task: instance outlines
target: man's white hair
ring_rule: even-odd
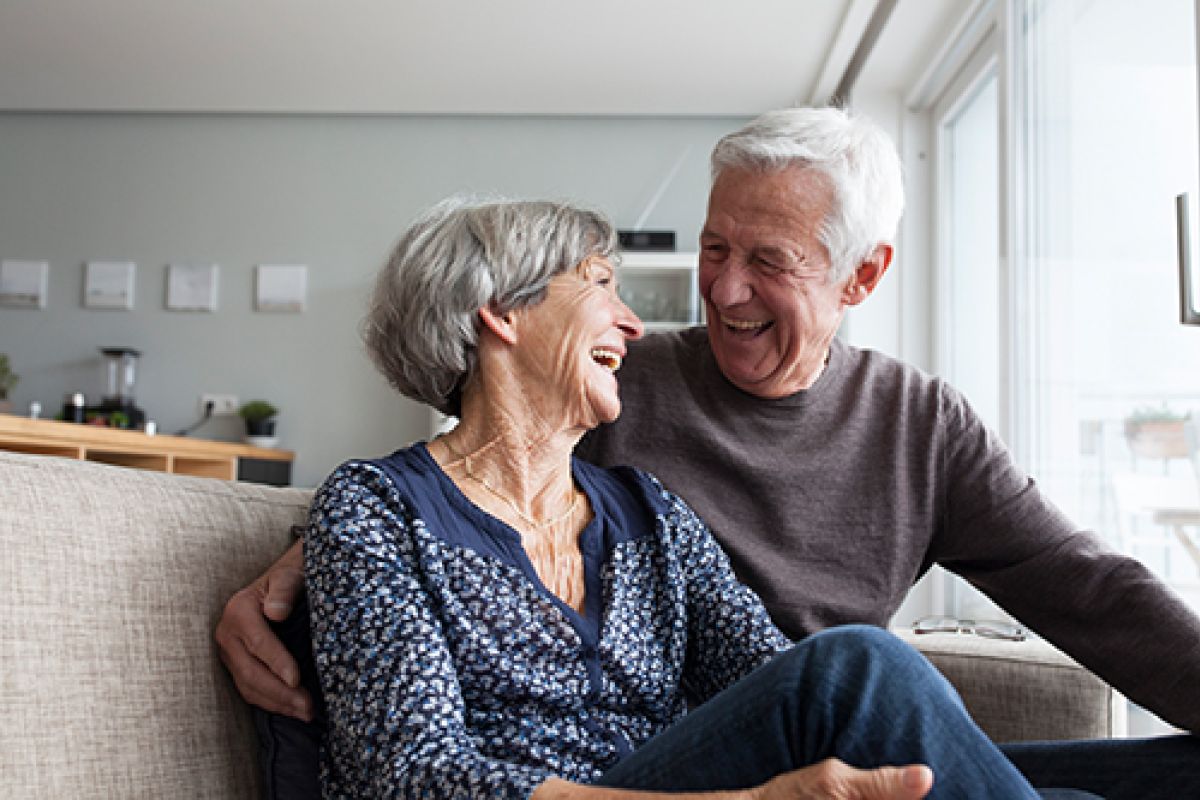
[[[832,184],[833,204],[819,229],[819,239],[826,246],[831,264],[830,280],[837,282],[846,278],[870,255],[877,245],[893,243],[905,201],[900,159],[893,141],[875,123],[864,117],[835,107],[817,108],[791,108],[766,112],[741,129],[722,138],[713,150],[711,161],[713,182],[727,168],[757,171],[778,171],[797,166],[812,168],[827,177]]]

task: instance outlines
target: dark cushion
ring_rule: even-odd
[[[327,724],[326,710],[316,674],[309,630],[309,610],[306,598],[302,599],[287,619],[280,623],[272,623],[272,627],[298,662],[302,684],[310,693],[314,702],[313,722],[309,722],[255,708],[255,720],[260,742],[259,755],[263,777],[264,796],[270,800],[319,800],[321,795],[319,780],[319,755],[321,739]]]

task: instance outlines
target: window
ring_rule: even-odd
[[[939,371],[964,393],[984,420],[996,430],[1001,430],[1000,365],[999,199],[998,90],[994,69],[990,69],[944,114],[938,126],[939,195],[944,223],[939,249],[937,281],[941,307],[945,310],[937,335]]]
[[[936,143],[936,179],[939,226],[935,276],[937,290],[936,361],[938,372],[963,393],[984,421],[995,430],[1003,431],[1001,381],[1003,357],[1000,330],[1001,288],[999,270],[1000,203],[999,94],[995,58],[995,37],[989,34],[950,84],[943,98],[933,109]],[[1007,615],[979,591],[955,576],[945,573],[945,607],[937,610],[968,618],[1003,618]]]
[[[1017,419],[1024,420],[1022,459],[1050,496],[1079,523],[1100,532],[1121,549],[1141,559],[1200,610],[1200,551],[1195,546],[1200,525],[1164,522],[1164,508],[1194,509],[1200,524],[1200,498],[1181,427],[1173,440],[1169,425],[1141,426],[1140,421],[1169,422],[1188,413],[1200,418],[1200,336],[1178,323],[1178,283],[1174,197],[1190,191],[1195,207],[1198,172],[1196,25],[1192,0],[1014,0],[1012,73],[1017,101],[1012,110],[1019,156],[1014,171],[1018,230],[1014,303],[1016,352],[1030,357],[1014,359]]]

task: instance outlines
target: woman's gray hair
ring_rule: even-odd
[[[453,416],[461,412],[461,391],[476,370],[479,329],[478,309],[489,305],[501,314],[542,301],[551,278],[595,256],[612,257],[617,248],[617,236],[610,222],[600,213],[558,202],[483,200],[456,197],[441,202],[422,215],[402,237],[376,281],[363,326],[363,337],[368,353],[379,370],[399,392]]]
[[[894,144],[884,131],[868,119],[840,109],[830,108],[792,108],[767,112],[718,142],[711,158],[713,182],[727,168],[778,172],[793,166],[811,167],[829,178],[834,194],[833,205],[821,226],[818,236],[827,249],[831,264],[830,278],[834,283],[845,278],[868,257],[878,244],[893,242],[904,204],[901,164]]]

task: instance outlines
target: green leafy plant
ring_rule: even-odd
[[[16,386],[19,381],[19,376],[11,370],[9,358],[7,354],[0,354],[0,400],[6,400],[10,391]]]
[[[1124,434],[1132,452],[1136,457],[1162,459],[1187,458],[1189,451],[1184,425],[1189,415],[1175,413],[1164,404],[1158,407],[1150,406],[1138,408],[1127,417],[1124,423]]]
[[[280,412],[274,405],[267,401],[263,400],[251,400],[241,406],[238,413],[242,418],[248,422],[255,422],[267,420],[275,417]]]
[[[1157,407],[1151,406],[1140,407],[1134,410],[1126,419],[1127,425],[1137,425],[1150,422],[1182,422],[1188,418],[1188,414],[1181,414],[1171,411],[1165,404]]]

